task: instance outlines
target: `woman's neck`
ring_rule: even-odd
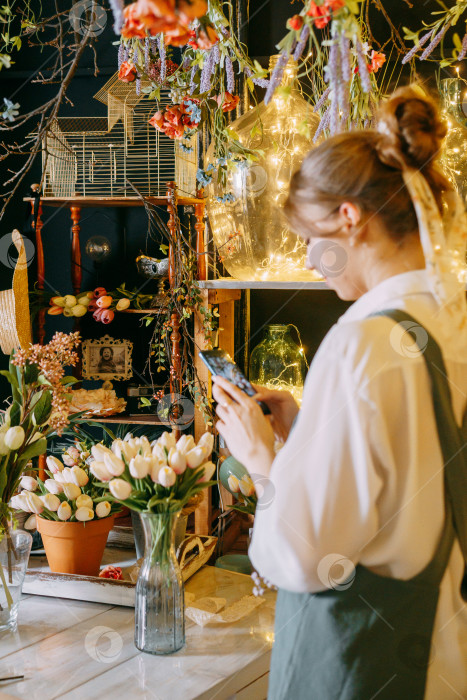
[[[420,270],[425,269],[426,265],[423,250],[418,237],[418,233],[405,238],[400,241],[394,241],[391,239],[377,251],[372,264],[367,267],[365,276],[365,280],[368,290],[376,286],[387,278],[413,270]]]

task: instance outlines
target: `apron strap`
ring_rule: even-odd
[[[465,441],[455,418],[446,368],[440,348],[435,340],[417,320],[405,311],[398,309],[390,309],[371,314],[371,316],[386,316],[403,326],[405,332],[409,332],[411,327],[423,328],[426,334],[427,344],[423,347],[419,345],[420,351],[423,355],[430,378],[435,417],[444,465],[445,507],[446,520],[442,535],[432,561],[413,580],[429,578],[440,582],[447,566],[455,535],[458,539],[467,564],[467,456]],[[420,334],[414,334],[416,343]]]

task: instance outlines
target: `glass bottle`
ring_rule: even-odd
[[[306,364],[303,351],[294,341],[291,336],[289,326],[282,324],[272,324],[265,327],[266,334],[264,338],[251,352],[249,370],[249,377],[251,382],[271,389],[278,389],[290,391],[299,404],[301,400],[306,372]]]
[[[157,514],[140,513],[145,537],[145,551],[136,586],[135,607],[135,646],[140,650],[147,653],[161,655],[173,653],[182,648],[185,642],[184,587],[180,568],[175,553],[174,541],[177,522],[181,512]]]
[[[242,145],[261,152],[258,160],[249,166],[229,171],[226,190],[235,196],[234,202],[219,202],[214,198],[223,194],[221,187],[216,181],[209,186],[207,208],[215,243],[224,266],[233,277],[243,280],[296,280],[311,281],[317,279],[317,274],[304,268],[306,247],[303,241],[289,230],[280,209],[286,199],[290,180],[313,144],[312,139],[320,120],[301,95],[298,87],[296,63],[290,59],[284,71],[281,85],[267,106],[263,103],[249,110],[230,125]],[[212,145],[207,151],[206,164],[215,163]],[[270,69],[274,69],[278,56],[270,58]]]
[[[22,587],[24,580],[32,544],[32,537],[27,531],[10,529],[7,528],[0,542],[0,632],[8,630],[14,632],[17,628],[18,612],[20,603]]]
[[[448,132],[443,144],[441,155],[441,162],[446,174],[454,185],[455,185],[465,204],[467,196],[467,115],[464,110],[466,103],[465,98],[466,82],[459,78],[448,78],[440,81],[440,88],[444,115],[447,119]]]

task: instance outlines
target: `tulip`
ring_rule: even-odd
[[[83,507],[76,509],[75,516],[78,521],[85,522],[92,520],[94,517],[94,511],[90,508],[84,507]]]
[[[107,294],[105,288],[101,287],[97,287],[94,291],[94,298],[98,299],[98,298]]]
[[[62,457],[63,462],[67,467],[71,467],[75,465],[75,460],[69,455],[65,453]]]
[[[176,449],[180,452],[185,455],[196,446],[193,436],[189,435],[182,435],[179,439],[176,444]]]
[[[15,510],[21,510],[27,512],[31,512],[28,502],[25,495],[21,494],[17,494],[11,498],[10,503],[10,507]]]
[[[249,497],[255,494],[255,487],[253,482],[249,476],[245,475],[239,481],[239,487],[241,492],[244,497]]]
[[[89,481],[89,477],[85,470],[77,466],[73,466],[71,470],[72,474],[72,478],[71,483],[73,483],[80,487],[85,486]]]
[[[71,308],[73,316],[77,317],[81,317],[85,315],[87,312],[87,306],[86,306],[82,304],[77,304]]]
[[[37,521],[36,516],[37,515],[33,514],[29,516],[25,522],[23,527],[27,530],[31,530],[36,529],[37,525]]]
[[[114,318],[114,311],[110,309],[103,309],[102,311],[99,319],[102,323],[107,324],[112,322]]]
[[[65,306],[63,309],[63,315],[66,317],[72,317],[73,315],[72,309],[69,307]]]
[[[62,484],[67,482],[67,478],[66,477],[63,473],[63,470],[62,472],[58,472],[54,474],[53,479],[58,483],[62,485]]]
[[[168,454],[163,446],[157,443],[153,446],[152,453],[153,457],[164,464],[165,465],[167,465],[167,458]]]
[[[128,462],[137,455],[139,449],[135,442],[133,438],[128,439],[130,440],[124,440],[120,446],[121,452],[127,461]]]
[[[168,458],[168,462],[169,466],[173,469],[176,474],[183,474],[187,467],[187,463],[186,456],[180,452],[175,448],[171,448],[169,452]]]
[[[101,320],[102,313],[104,312],[104,309],[101,309],[97,308],[93,313],[93,319],[98,322],[102,321]]]
[[[72,483],[63,483],[63,491],[65,495],[68,500],[74,500],[81,495],[81,490],[76,484]]]
[[[236,476],[231,474],[228,478],[228,484],[229,490],[233,493],[239,493],[240,491],[239,480]]]
[[[44,506],[39,496],[34,493],[30,492],[22,492],[24,494],[28,504],[28,510],[33,513],[39,514],[44,510]]]
[[[198,479],[198,483],[200,483],[205,482],[210,480],[216,470],[216,466],[213,462],[208,462],[203,465],[204,473],[200,479]]]
[[[82,305],[88,307],[90,303],[91,300],[89,296],[85,295],[83,296],[78,297],[77,301],[79,305]]]
[[[131,459],[129,465],[129,469],[131,476],[137,479],[142,479],[146,478],[151,470],[152,464],[152,458],[146,458],[141,455],[137,455]]]
[[[123,311],[129,308],[130,304],[130,300],[127,298],[122,298],[117,302],[116,309],[119,311]]]
[[[112,303],[112,297],[108,295],[102,295],[97,299],[96,303],[98,307],[98,308],[105,309],[109,307]]]
[[[169,488],[175,484],[176,479],[176,475],[174,471],[169,467],[162,467],[159,472],[158,477],[158,482],[164,487]]]
[[[20,482],[20,486],[24,489],[28,490],[29,491],[34,491],[38,488],[38,483],[35,478],[34,478],[30,476],[23,476]]]
[[[63,492],[63,487],[61,483],[54,479],[49,479],[45,480],[44,485],[48,492],[53,494],[56,495]]]
[[[111,508],[111,504],[107,501],[102,501],[96,505],[95,511],[98,518],[103,518],[109,515]]]
[[[66,466],[60,474],[60,482],[62,483],[66,483],[71,482],[69,483],[74,483],[72,476],[72,472],[71,468],[67,467]]]
[[[109,488],[111,493],[114,498],[120,501],[127,499],[130,495],[132,491],[132,487],[131,484],[124,480],[119,478],[115,478],[117,479],[112,479],[109,483]]]
[[[56,512],[60,506],[61,503],[58,497],[53,494],[49,493],[39,497],[43,504],[45,508],[53,512]]]
[[[206,458],[210,456],[212,452],[214,441],[214,437],[212,433],[206,432],[201,436],[198,442],[198,446],[203,448],[205,450]]]
[[[77,303],[76,296],[69,294],[70,295],[65,295],[64,300],[65,304],[65,308],[70,308],[74,307]]]
[[[62,462],[55,457],[53,456],[47,456],[46,461],[47,467],[50,472],[54,474],[61,472],[64,468],[64,466]]]
[[[15,426],[8,429],[5,434],[4,438],[5,446],[11,450],[18,450],[23,443],[25,438],[25,434],[24,429],[20,426]]]
[[[151,457],[152,453],[152,449],[148,439],[146,436],[142,436],[139,440],[140,449],[142,450],[142,453],[144,457]]]
[[[65,298],[60,296],[55,296],[51,298],[50,303],[58,307],[64,307],[65,305]]]
[[[76,507],[79,508],[93,508],[93,502],[91,497],[87,495],[83,494],[81,494],[76,500]]]
[[[161,469],[165,466],[167,466],[165,462],[159,461],[156,457],[152,457],[152,466],[150,474],[151,479],[155,484],[159,483],[159,473]]]
[[[133,434],[131,432],[127,432],[122,440],[126,442],[133,438]]]
[[[198,446],[189,451],[186,456],[187,464],[192,470],[200,466],[205,461],[206,457],[205,451],[203,447]]]
[[[119,458],[120,459],[122,459],[122,454],[124,454],[123,449],[124,445],[124,441],[120,439],[115,439],[117,440],[114,440],[111,446],[111,450],[115,456]]]
[[[125,469],[125,465],[122,459],[121,459],[112,453],[110,454],[104,454],[104,463],[109,472],[115,477],[121,476]]]
[[[104,454],[113,454],[112,451],[101,443],[96,443],[98,444],[93,445],[91,449],[91,453],[95,460],[100,461],[104,461]]]
[[[162,434],[158,440],[158,443],[163,447],[164,447],[169,451],[171,447],[175,447],[176,443],[175,436],[173,432],[170,433],[166,431]]]
[[[63,308],[56,306],[52,306],[47,310],[47,314],[50,315],[59,315],[63,314]]]
[[[0,455],[4,455],[8,454],[9,450],[5,443],[5,435],[4,433],[0,433]]]
[[[69,520],[72,514],[71,506],[70,506],[68,502],[62,502],[59,507],[57,511],[57,515],[58,517],[61,521],[65,521]]]
[[[90,465],[90,472],[99,480],[104,482],[112,479],[113,475],[109,471],[103,461],[99,461],[95,460]]]

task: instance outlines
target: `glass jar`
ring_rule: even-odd
[[[303,99],[298,89],[297,64],[290,59],[284,71],[281,85],[268,105],[261,103],[233,122],[231,126],[242,145],[261,152],[260,158],[249,166],[229,171],[226,190],[235,196],[234,202],[220,202],[215,199],[223,194],[220,183],[214,182],[208,187],[207,210],[219,255],[225,267],[233,277],[243,280],[291,280],[312,281],[317,279],[317,274],[304,268],[306,244],[294,233],[289,230],[280,209],[286,200],[290,179],[312,146],[312,139],[320,120],[312,110],[312,106]],[[206,164],[215,163],[212,145],[207,151]],[[269,67],[273,69],[278,57],[273,55]]]
[[[466,203],[467,193],[467,115],[465,111],[465,95],[467,83],[459,78],[448,78],[440,81],[443,111],[447,120],[448,130],[441,153],[441,163],[446,174],[457,189],[465,204]]]
[[[303,351],[292,339],[289,326],[282,324],[272,324],[266,326],[264,339],[251,351],[249,370],[249,377],[251,382],[272,389],[289,390],[299,404],[301,401],[307,368]]]
[[[176,528],[181,511],[173,513],[153,514],[141,512],[141,522],[143,526],[145,538],[145,551],[136,586],[135,603],[135,646],[141,651],[152,654],[161,655],[173,653],[182,648],[185,642],[184,598],[184,586],[180,567],[176,558],[174,543]]]
[[[8,630],[16,631],[22,587],[24,580],[32,544],[32,537],[28,532],[21,530],[7,529],[0,543],[0,632]]]

